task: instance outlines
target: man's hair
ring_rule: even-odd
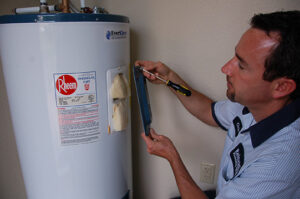
[[[263,75],[263,79],[267,81],[272,81],[277,78],[282,77],[293,79],[296,83],[296,88],[294,92],[290,94],[291,99],[295,99],[300,97],[300,11],[282,11],[265,14],[260,14],[256,15],[252,18],[250,23],[252,28],[256,28],[265,31],[269,35],[274,32],[279,33],[279,43],[277,47],[275,47],[267,58],[265,62],[265,71]]]

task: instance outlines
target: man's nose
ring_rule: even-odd
[[[221,69],[222,72],[227,75],[230,76],[232,75],[234,64],[235,58],[233,58],[227,62]]]

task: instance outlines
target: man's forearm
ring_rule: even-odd
[[[171,160],[169,160],[171,166],[176,180],[177,185],[179,189],[182,199],[208,199],[208,198],[205,194],[198,186],[194,181],[187,170],[182,161],[177,151],[173,156]]]
[[[170,88],[172,92],[176,95],[183,105],[190,113],[203,122],[209,125],[214,126],[218,126],[214,119],[213,120],[211,109],[211,105],[213,101],[208,97],[197,91],[192,89],[189,85],[185,82],[174,72],[170,72],[170,79],[177,83],[177,84],[181,84],[187,87],[192,93],[192,95],[187,97],[175,91],[171,88]]]

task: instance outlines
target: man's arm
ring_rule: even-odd
[[[191,88],[187,83],[183,81],[181,77],[161,62],[143,61],[136,61],[134,65],[144,67],[145,69],[161,77],[166,80],[170,80],[177,84],[181,84],[188,88],[192,92],[192,96],[184,96],[170,88],[172,92],[176,95],[183,105],[189,112],[200,120],[209,125],[214,126],[218,126],[213,118],[212,114],[211,105],[213,101],[209,98],[201,93]],[[145,77],[147,77],[151,82],[159,84],[163,84],[163,82],[155,78],[155,76],[144,73]]]
[[[153,129],[150,130],[150,136],[146,136],[142,132],[142,136],[146,143],[148,152],[154,155],[159,156],[168,160],[172,168],[182,199],[208,199],[204,192],[199,188],[192,178],[184,165],[180,156],[170,139],[165,136],[157,135]]]

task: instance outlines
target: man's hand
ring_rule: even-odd
[[[147,150],[150,154],[158,156],[166,159],[170,162],[176,157],[178,156],[177,150],[176,149],[172,142],[168,137],[161,135],[156,134],[156,132],[151,127],[150,131],[150,135],[148,136],[145,135],[145,133],[142,133],[141,135],[145,142],[147,146]]]
[[[180,156],[172,142],[168,137],[161,135],[156,134],[154,130],[150,128],[150,136],[146,136],[143,132],[141,136],[145,140],[147,147],[148,153],[164,158],[168,160],[172,168],[182,199],[208,199],[207,197],[194,181],[188,172],[181,159]]]
[[[144,69],[166,80],[170,80],[170,76],[173,71],[164,64],[160,62],[144,61],[136,61],[135,64],[135,66],[139,66],[144,67]],[[161,84],[165,83],[159,80],[154,76],[144,72],[145,73],[143,73],[146,78],[153,83],[160,84]]]

